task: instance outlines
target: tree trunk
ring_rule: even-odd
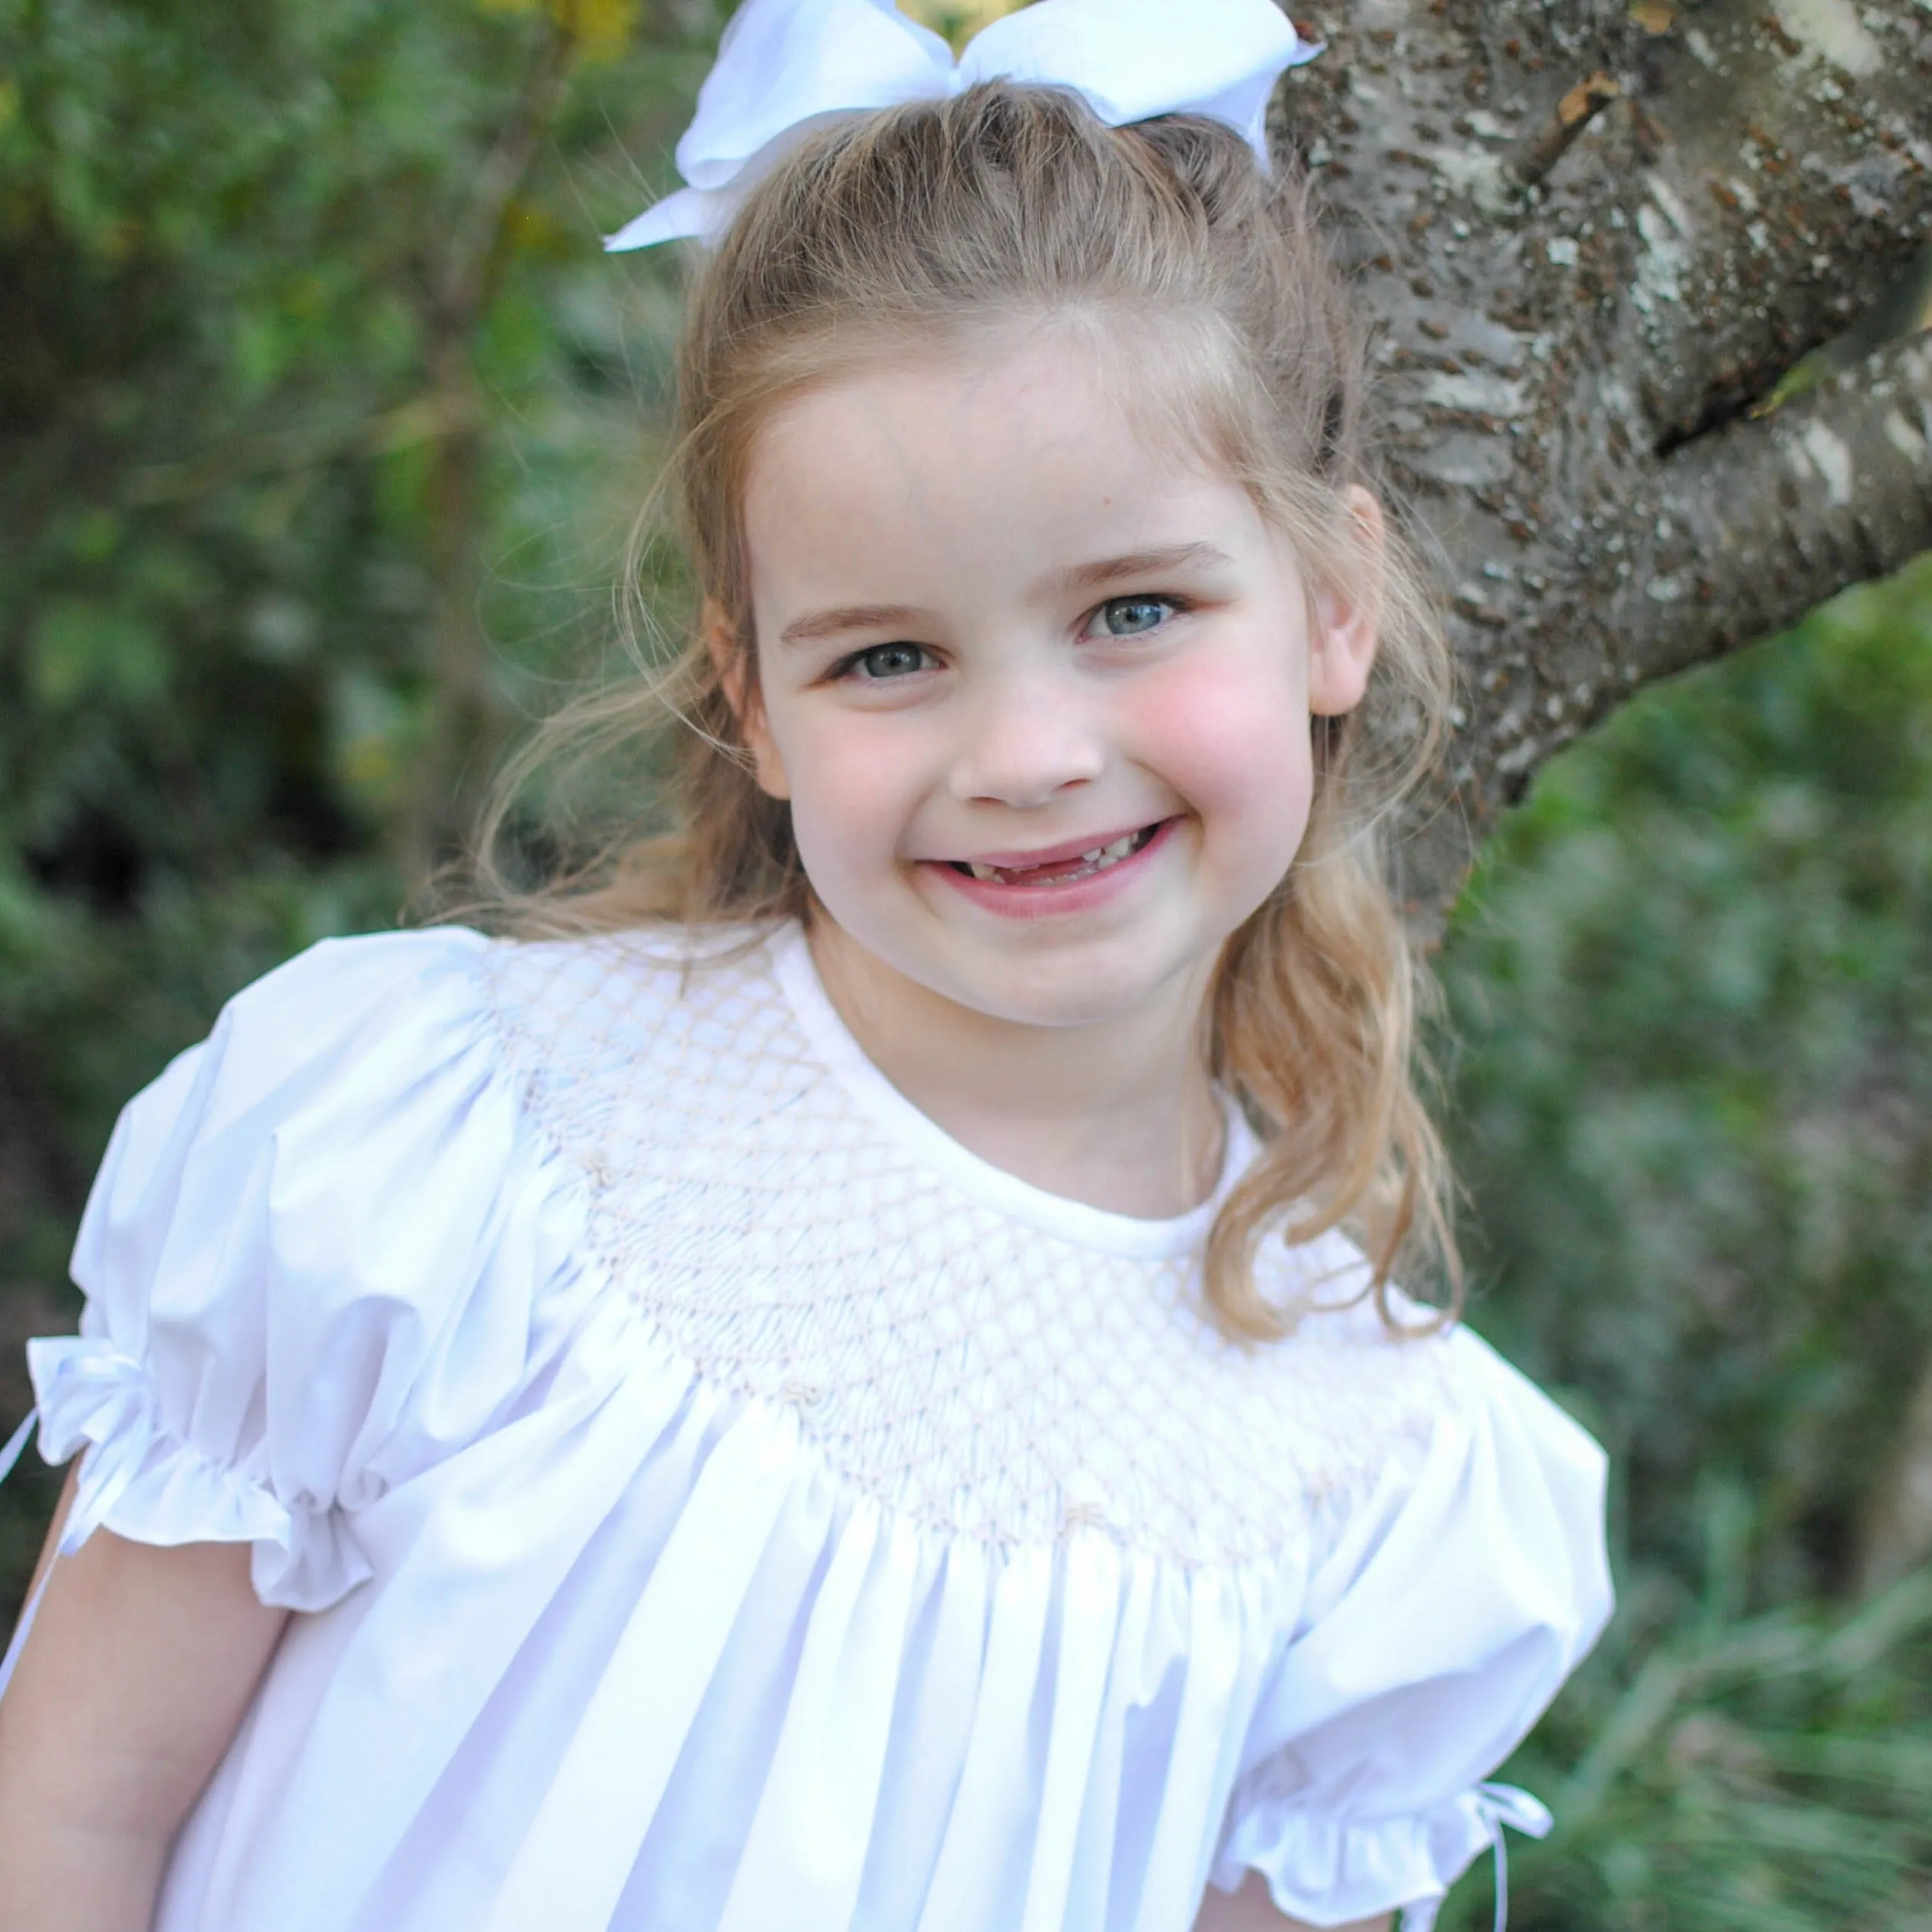
[[[1443,783],[1418,805],[1406,889],[1424,928],[1439,918],[1498,807],[1519,796],[1542,761],[1645,684],[1782,627],[1841,586],[1891,570],[1932,543],[1932,335],[1899,340],[1773,412],[1763,407],[1801,356],[1843,333],[1896,286],[1932,232],[1932,5],[1927,0],[1706,0],[1694,7],[1606,0],[1343,0],[1318,22],[1328,53],[1290,75],[1277,102],[1277,143],[1298,149],[1329,201],[1377,328],[1390,466],[1437,568],[1466,687]]]

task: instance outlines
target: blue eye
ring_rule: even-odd
[[[1108,634],[1116,637],[1132,637],[1144,635],[1158,627],[1176,607],[1167,598],[1139,595],[1111,599],[1102,606],[1098,614]]]
[[[909,642],[894,642],[873,646],[856,654],[841,667],[843,674],[857,674],[867,681],[883,681],[905,676],[928,668],[928,654],[923,647]]]

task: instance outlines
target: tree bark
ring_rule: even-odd
[[[1297,150],[1328,201],[1376,326],[1392,479],[1412,503],[1439,579],[1466,688],[1442,782],[1415,805],[1405,890],[1425,929],[1440,918],[1487,826],[1549,755],[1644,684],[1783,626],[1840,587],[1890,570],[1932,544],[1932,337],[1896,342],[1793,402],[1758,414],[1799,358],[1843,333],[1895,285],[1932,232],[1932,7],[1924,0],[1343,0],[1316,23],[1328,53],[1290,75],[1277,101],[1277,142]]]

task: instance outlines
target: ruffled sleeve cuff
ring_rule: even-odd
[[[252,1544],[252,1582],[263,1603],[304,1612],[327,1609],[370,1575],[370,1564],[337,1509],[290,1508],[274,1495],[266,1481],[243,1470],[222,1466],[165,1429],[150,1370],[102,1337],[85,1335],[31,1340],[26,1352],[40,1415],[40,1451],[50,1464],[61,1464],[85,1448],[73,1504],[63,1528],[59,1551],[71,1556],[102,1525],[133,1540],[168,1546],[210,1541]]]
[[[1550,1815],[1535,1799],[1510,1786],[1485,1783],[1421,1815],[1372,1821],[1343,1821],[1296,1809],[1286,1800],[1265,1801],[1242,1815],[1225,1837],[1210,1876],[1216,1887],[1232,1893],[1251,1870],[1264,1876],[1278,1911],[1311,1925],[1345,1924],[1400,1909],[1403,1932],[1427,1932],[1449,1889],[1477,1858],[1498,1843],[1504,1824],[1540,1838],[1550,1829]]]

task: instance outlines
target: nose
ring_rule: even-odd
[[[952,764],[951,790],[962,803],[992,802],[1019,808],[1044,806],[1070,788],[1091,783],[1100,776],[1107,762],[1104,736],[1090,702],[1062,678],[1011,672],[987,679],[962,712],[962,729]]]

